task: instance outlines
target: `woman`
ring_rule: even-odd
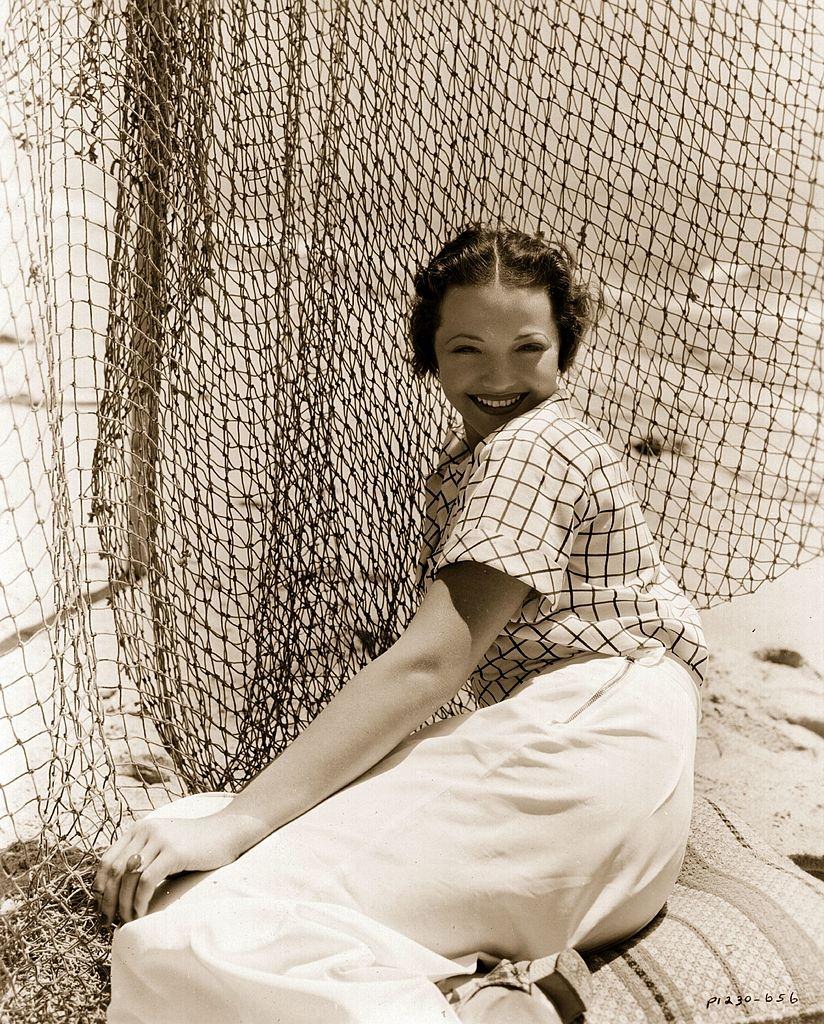
[[[103,857],[96,884],[105,918],[125,921],[114,937],[110,1024],[175,1022],[366,1021],[418,1024],[454,1019],[433,981],[472,968],[472,954],[481,950],[515,960],[614,942],[642,928],[662,907],[680,871],[688,833],[699,693],[706,653],[699,618],[662,563],[622,463],[598,433],[569,412],[557,377],[570,367],[593,307],[567,253],[519,231],[474,226],[452,239],[416,277],[411,329],[416,372],[434,375],[464,424],[450,435],[427,487],[427,509],[419,571],[424,597],[401,639],[351,679],[300,736],[239,794],[188,797],[131,826]],[[471,679],[479,709],[411,734]]]

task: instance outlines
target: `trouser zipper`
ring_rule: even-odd
[[[609,679],[568,718],[561,724],[568,724],[577,717],[611,688],[619,682],[630,669],[632,662],[626,659],[624,665]]]

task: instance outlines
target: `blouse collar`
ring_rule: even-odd
[[[438,471],[453,463],[461,461],[468,455],[472,454],[487,438],[482,439],[473,449],[467,440],[463,423],[459,420],[457,423],[453,422],[449,427],[437,466]],[[560,385],[554,393],[529,412],[533,412],[557,403],[565,403],[569,396]],[[508,425],[503,423],[502,427]]]

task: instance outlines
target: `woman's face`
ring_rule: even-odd
[[[440,324],[435,336],[435,354],[439,371],[439,380],[447,399],[463,418],[467,439],[472,446],[515,416],[532,409],[554,393],[557,386],[559,339],[550,299],[543,289],[509,288],[496,284],[453,287],[445,293],[440,310]]]

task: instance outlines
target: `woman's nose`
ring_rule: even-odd
[[[481,378],[482,386],[492,392],[506,393],[511,390],[515,390],[514,385],[517,377],[509,360],[504,359],[496,360],[491,358],[484,368]]]

